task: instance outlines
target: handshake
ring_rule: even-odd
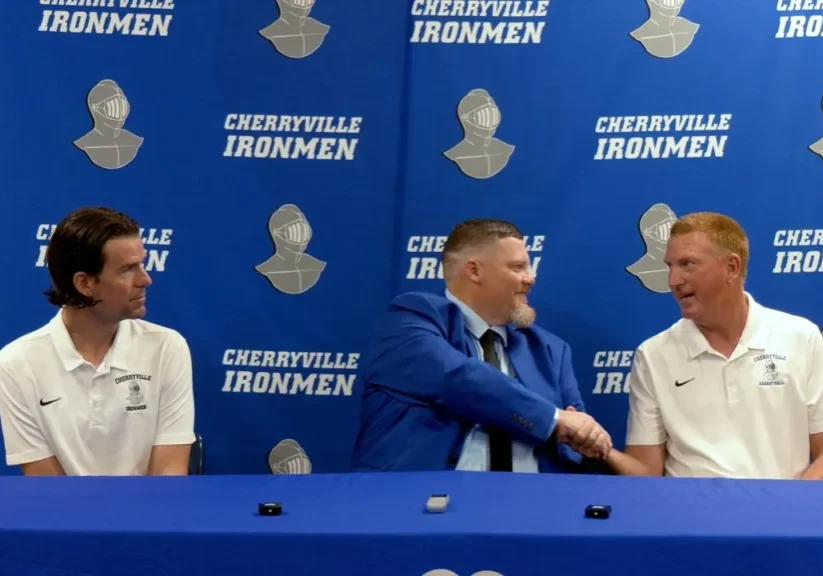
[[[571,448],[585,457],[603,460],[608,456],[612,448],[612,442],[610,436],[590,415],[576,411],[573,407],[569,407],[565,410],[560,410],[555,432],[558,442],[568,444]]]

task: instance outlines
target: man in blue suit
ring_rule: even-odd
[[[445,296],[412,292],[395,297],[378,327],[375,342],[365,365],[365,389],[362,396],[360,429],[353,455],[353,468],[358,471],[474,470],[478,471],[551,472],[590,471],[586,463],[602,461],[611,449],[611,437],[586,413],[573,371],[568,343],[534,325],[535,313],[525,298],[534,282],[523,234],[510,223],[497,220],[469,220],[454,228],[443,249],[443,270],[447,288]]]

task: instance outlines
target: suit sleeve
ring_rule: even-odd
[[[479,359],[469,357],[452,346],[436,325],[420,313],[397,307],[390,307],[365,376],[369,385],[379,387],[431,405],[439,406],[455,416],[482,425],[494,425],[533,443],[544,442],[551,434],[556,407],[544,398],[532,392],[515,380]]]
[[[579,412],[585,412],[585,406],[581,396],[572,363],[571,347],[565,342],[562,349],[559,379],[563,401],[562,409],[572,406]],[[591,461],[574,450],[567,444],[559,444],[558,448],[562,457],[566,460],[567,464],[577,465],[581,468],[573,470],[579,473],[586,473],[599,472],[600,468],[595,461]]]
[[[560,383],[564,405],[561,409],[572,406],[579,412],[585,412],[585,408],[573,368],[571,354],[571,349],[569,345],[565,343],[562,350],[560,377]]]

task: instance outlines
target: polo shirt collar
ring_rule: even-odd
[[[456,297],[447,289],[445,293],[446,298],[456,304],[461,310],[463,314],[466,326],[472,335],[479,340],[487,330],[491,329],[501,337],[504,347],[507,345],[507,334],[505,326],[491,326],[487,323],[470,307]]]
[[[56,351],[65,370],[72,371],[85,364],[86,360],[78,352],[68,332],[62,316],[62,307],[49,323],[49,332],[52,338]],[[118,327],[113,344],[105,356],[103,363],[109,367],[124,370],[129,370],[126,360],[128,332],[128,328],[122,321]]]
[[[767,346],[767,334],[762,318],[764,309],[749,293],[745,292],[749,306],[746,323],[738,345],[751,350],[765,350]],[[699,329],[692,320],[683,320],[683,326],[685,343],[691,360],[713,349]]]

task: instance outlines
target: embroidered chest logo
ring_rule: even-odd
[[[144,402],[144,396],[140,381],[151,381],[152,377],[150,375],[138,374],[129,374],[118,378],[114,381],[117,384],[124,382],[128,382],[128,394],[126,398],[127,404],[125,407],[125,412],[130,412],[146,410],[147,406]]]
[[[129,392],[127,400],[131,405],[126,406],[125,410],[129,412],[141,410],[145,410],[148,406],[143,402],[144,398],[139,382],[134,381],[129,384]]]
[[[785,381],[782,377],[778,363],[786,362],[786,357],[782,355],[770,354],[758,356],[754,359],[754,363],[763,362],[763,371],[759,385],[762,387],[768,387],[785,386]]]

